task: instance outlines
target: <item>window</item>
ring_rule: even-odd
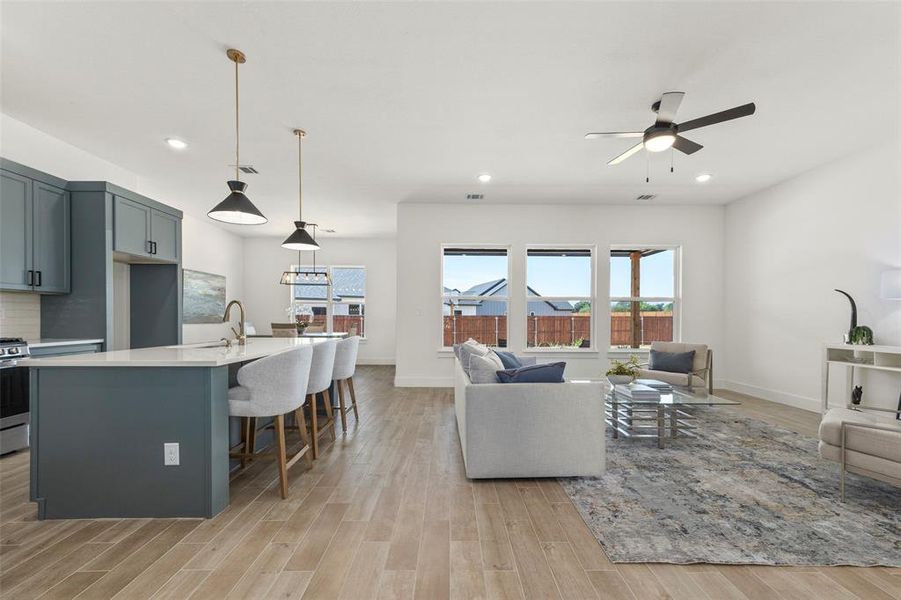
[[[508,330],[508,253],[506,248],[479,247],[475,248],[445,247],[442,251],[442,345],[447,348],[471,338],[490,346],[506,347]]]
[[[293,295],[290,309],[293,318],[306,316],[312,327],[329,332],[347,332],[352,335],[366,337],[365,316],[366,268],[357,266],[317,266],[315,272],[328,274],[331,281],[331,286],[317,285],[290,285]],[[303,270],[314,272],[310,267],[302,267]]]
[[[591,248],[529,248],[527,252],[527,296],[526,300],[527,314],[526,347],[531,348],[553,348],[570,349],[591,348],[593,325],[592,313],[593,299],[593,253]]]
[[[646,348],[654,341],[673,341],[678,339],[675,316],[678,309],[677,284],[677,262],[678,248],[618,247],[610,251],[611,348]]]

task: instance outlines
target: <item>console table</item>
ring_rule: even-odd
[[[901,373],[901,347],[880,345],[857,345],[838,343],[830,343],[825,345],[824,352],[821,413],[825,414],[829,407],[829,378],[830,366],[839,365],[846,367],[848,391],[852,390],[854,372],[855,368],[877,370]],[[847,400],[842,406],[848,405]]]

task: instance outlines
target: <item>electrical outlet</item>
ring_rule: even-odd
[[[179,447],[179,443],[164,443],[164,466],[177,466],[180,464]]]

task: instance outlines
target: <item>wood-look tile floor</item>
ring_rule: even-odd
[[[748,567],[741,566],[642,564],[614,565],[609,561],[555,480],[469,481],[464,476],[450,389],[394,389],[392,367],[361,367],[356,375],[362,422],[328,446],[310,471],[301,462],[289,472],[290,497],[279,499],[273,463],[257,462],[233,481],[231,505],[213,520],[154,519],[35,521],[35,506],[28,502],[28,453],[20,453],[0,459],[0,594],[5,598],[345,598],[349,599],[446,598],[774,599],[901,599],[901,569]],[[742,410],[809,435],[815,433],[816,415],[746,397]]]

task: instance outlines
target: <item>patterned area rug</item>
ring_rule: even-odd
[[[561,478],[560,482],[613,562],[714,563],[718,564],[901,566],[901,490],[883,483],[849,474],[846,480],[846,503],[839,502],[839,465],[818,458],[817,440],[740,415],[727,407],[698,409],[700,437],[671,440],[665,449],[658,449],[655,440],[607,438],[607,474],[601,478]]]

